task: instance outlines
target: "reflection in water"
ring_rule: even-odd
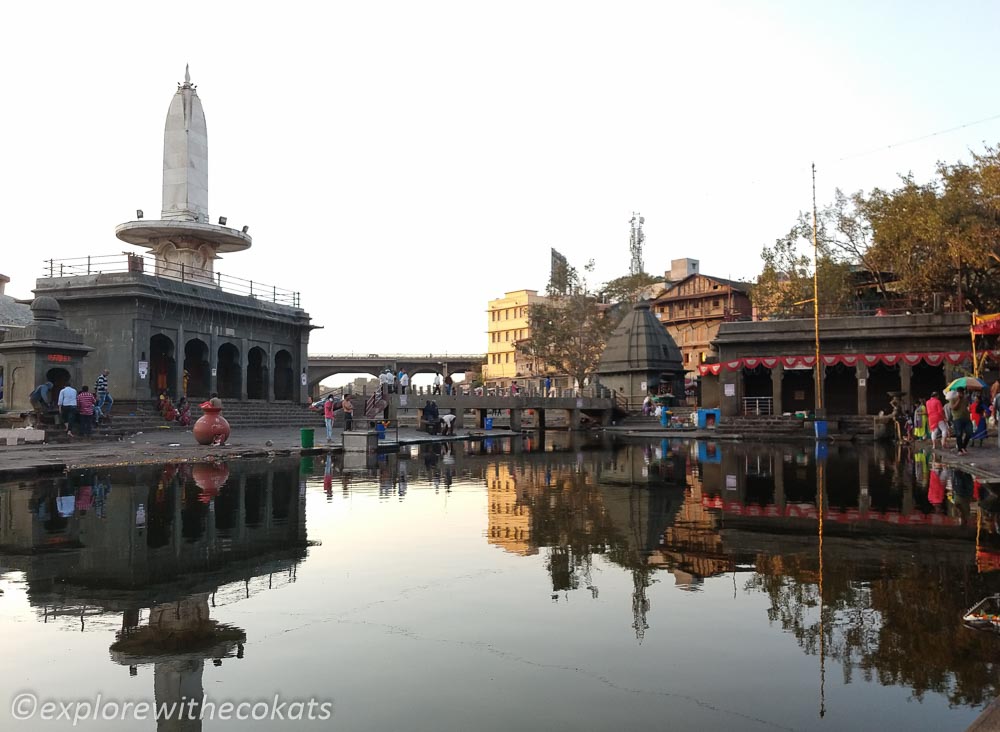
[[[215,621],[217,609],[297,579],[297,566],[306,556],[306,483],[315,479],[312,508],[319,513],[366,500],[381,514],[406,517],[398,527],[421,521],[416,505],[425,497],[445,504],[465,491],[484,495],[484,541],[527,573],[546,573],[543,603],[563,609],[571,597],[614,607],[614,623],[629,637],[628,648],[660,641],[677,630],[663,593],[678,590],[687,603],[711,613],[723,602],[762,637],[769,625],[782,631],[765,641],[776,649],[791,637],[802,652],[816,659],[818,718],[831,711],[826,672],[840,665],[844,684],[863,683],[871,688],[904,687],[917,699],[939,694],[956,707],[980,706],[997,694],[995,636],[963,628],[960,615],[982,597],[998,591],[1000,501],[990,488],[936,464],[924,452],[851,446],[721,444],[679,441],[617,444],[561,433],[537,438],[414,446],[397,454],[334,456],[271,465],[247,463],[90,471],[0,489],[0,542],[4,566],[24,572],[29,601],[42,621],[113,629],[112,660],[132,668],[152,664],[156,701],[202,697],[204,661],[240,658],[255,632]],[[407,561],[397,575],[380,578],[388,586],[425,569]],[[465,576],[480,569],[460,556],[449,557]],[[340,557],[347,568],[364,567],[366,558]],[[535,593],[526,577],[516,591]],[[611,575],[624,573],[625,590]],[[420,557],[416,540],[408,549]],[[717,591],[724,574],[725,595]],[[442,608],[455,598],[440,597]]]
[[[202,675],[206,658],[219,666],[224,658],[242,658],[246,631],[211,619],[212,610],[295,580],[297,564],[305,557],[305,495],[299,488],[297,464],[259,468],[221,464],[176,465],[85,471],[0,490],[0,544],[3,566],[24,572],[29,602],[45,623],[77,618],[80,630],[119,626],[110,649],[113,662],[127,666],[133,676],[140,665],[154,666],[154,699],[159,704],[203,699]],[[200,720],[160,721],[160,729],[201,729]]]

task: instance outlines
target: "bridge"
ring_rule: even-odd
[[[565,426],[573,430],[580,426],[584,416],[596,424],[609,425],[616,411],[625,412],[612,393],[605,396],[564,396],[560,397],[483,395],[467,394],[445,395],[406,395],[405,399],[398,394],[389,395],[387,408],[389,419],[398,419],[401,411],[414,411],[422,408],[429,399],[435,400],[441,414],[454,413],[458,418],[457,426],[483,428],[488,414],[497,410],[509,410],[511,430],[518,431],[530,421],[532,426],[541,429],[546,428],[546,411],[558,410],[565,415]],[[531,419],[525,419],[530,413]]]
[[[354,373],[369,374],[376,378],[387,366],[396,374],[402,368],[411,376],[421,373],[439,373],[445,375],[473,370],[473,367],[480,366],[485,362],[486,354],[412,354],[390,353],[340,353],[336,354],[314,354],[308,356],[308,386],[310,394],[318,392],[318,384],[324,379],[337,373]]]

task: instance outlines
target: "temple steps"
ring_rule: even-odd
[[[252,427],[323,427],[322,413],[309,410],[306,405],[290,402],[245,401],[224,400],[223,415],[233,428]],[[126,434],[155,429],[189,429],[164,421],[150,401],[142,402],[116,402],[113,408],[111,422],[99,425],[95,431],[109,435]],[[199,401],[192,406],[192,423],[203,414],[198,406]]]

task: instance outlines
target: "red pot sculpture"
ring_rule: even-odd
[[[221,443],[225,443],[230,436],[231,430],[229,423],[221,414],[222,409],[213,407],[202,407],[204,413],[196,422],[193,428],[194,437],[200,445],[210,445],[219,437]]]

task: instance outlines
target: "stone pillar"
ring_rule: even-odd
[[[306,337],[299,340],[299,350],[297,367],[295,377],[297,381],[293,393],[298,395],[298,402],[308,402],[309,398],[308,389],[308,335]],[[305,333],[308,334],[306,329]]]
[[[570,431],[575,431],[580,429],[580,425],[582,416],[582,411],[579,409],[573,409],[571,410],[569,426],[568,427]]]
[[[178,325],[177,330],[177,340],[175,344],[175,351],[174,355],[175,363],[175,381],[177,392],[185,396],[184,391],[184,382],[183,375],[184,371],[185,347],[186,338],[183,325]]]
[[[912,366],[903,360],[901,360],[899,364],[900,368],[900,374],[901,390],[904,395],[904,404],[912,401],[911,385],[912,379]]]
[[[208,394],[217,392],[218,349],[220,344],[214,327],[209,339],[209,352],[208,356],[209,368]]]
[[[248,398],[248,385],[247,387],[248,375],[247,370],[249,361],[248,356],[248,339],[242,338],[240,342],[240,380],[241,384],[240,393],[240,400],[245,402]]]
[[[522,415],[522,410],[517,408],[513,408],[509,410],[510,412],[510,429],[513,431],[521,431]]]
[[[775,415],[779,415],[783,414],[782,384],[783,382],[784,368],[783,364],[778,362],[771,370],[773,410]]]
[[[742,395],[742,370],[731,371],[723,367],[719,373],[720,396],[720,412],[722,417],[730,417],[737,416],[740,412],[740,402]],[[727,393],[727,386],[731,391]]]
[[[268,342],[267,347],[266,392],[266,398],[268,402],[274,402],[274,385],[275,373],[274,354],[273,343]]]
[[[139,377],[137,365],[139,360],[145,360],[149,362],[151,358],[150,347],[150,338],[151,324],[149,320],[143,318],[139,318],[134,321],[134,340],[132,362],[129,366],[130,376],[128,382],[131,388],[131,392],[126,398],[145,401],[151,399],[152,390],[150,386],[153,376],[148,369],[145,380]],[[112,382],[109,390],[114,388],[114,382]],[[75,386],[79,387],[80,384],[78,380]],[[145,354],[145,359],[140,358]]]
[[[867,390],[868,367],[860,358],[856,366],[857,392],[857,414],[863,416],[868,414],[867,405],[868,405]]]

